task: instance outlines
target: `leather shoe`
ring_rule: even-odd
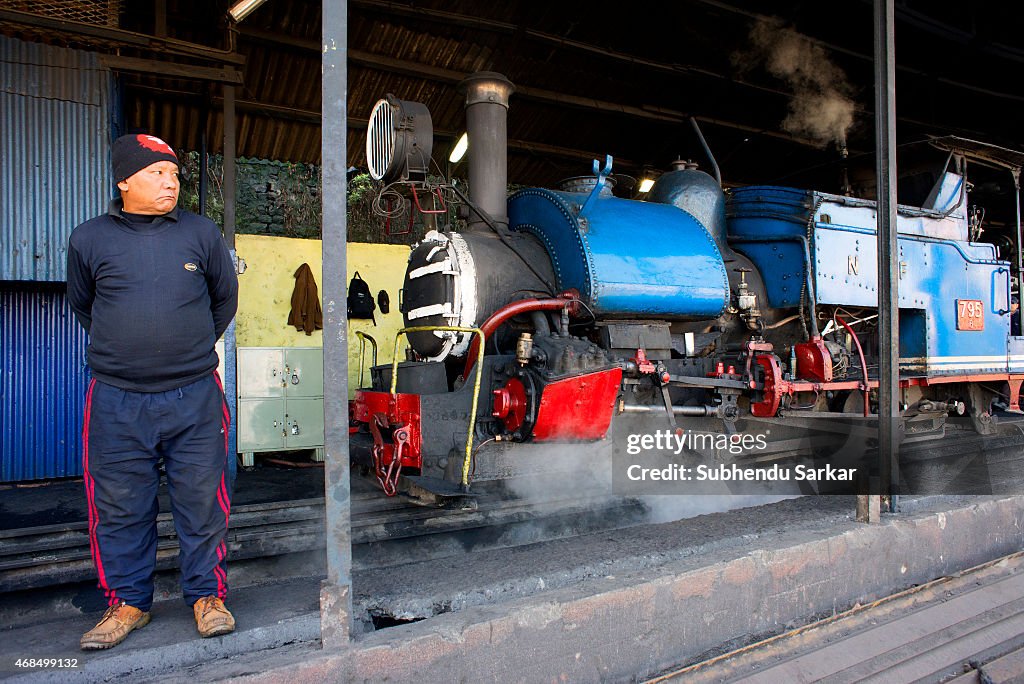
[[[97,650],[110,648],[122,642],[132,630],[140,629],[150,622],[150,613],[144,612],[139,609],[122,602],[109,607],[98,624],[83,635],[80,641],[80,647],[84,650]]]
[[[199,634],[204,638],[226,634],[235,630],[235,620],[231,613],[225,606],[222,600],[215,596],[206,596],[197,600],[193,606],[196,623]]]

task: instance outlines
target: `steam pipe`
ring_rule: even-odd
[[[712,167],[714,176],[720,187],[722,183],[720,170],[715,158],[710,149],[695,118],[691,116],[689,120],[693,128],[696,133],[705,153],[709,160]]]
[[[531,321],[535,329],[535,336],[545,336],[550,334],[550,327],[546,315],[541,311],[535,311],[531,313]]]
[[[734,242],[750,242],[781,241],[796,242],[800,244],[803,250],[806,269],[806,284],[808,295],[808,304],[811,332],[809,337],[815,337],[820,335],[818,331],[815,306],[816,296],[808,238],[803,236],[783,235],[764,235],[755,237],[747,236],[735,236],[728,238]]]
[[[705,406],[672,406],[673,414],[689,417],[699,417],[714,416],[718,410],[716,406],[707,405]],[[619,413],[644,414],[666,414],[666,409],[662,406],[624,405]]]
[[[483,338],[490,338],[501,325],[512,317],[526,313],[564,309],[577,307],[578,296],[575,292],[569,291],[556,298],[526,299],[513,302],[495,311],[480,327]],[[466,363],[462,377],[468,379],[470,373],[476,360],[481,336],[476,336],[473,341],[467,354]]]
[[[473,207],[490,216],[494,222],[507,227],[508,223],[506,202],[507,176],[507,115],[509,99],[516,87],[502,74],[483,71],[469,76],[459,84],[459,89],[466,94],[465,104],[467,125],[470,198]],[[467,225],[470,230],[476,229],[487,222],[480,213],[472,211]]]

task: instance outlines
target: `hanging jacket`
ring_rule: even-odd
[[[291,300],[291,310],[287,321],[289,325],[294,325],[297,330],[305,331],[306,335],[311,335],[314,330],[319,330],[323,328],[322,312],[318,290],[312,271],[307,263],[303,263],[294,274],[296,281]]]

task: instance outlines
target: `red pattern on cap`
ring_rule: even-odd
[[[169,154],[177,158],[171,147],[164,141],[154,136],[142,134],[138,134],[136,138],[139,144],[147,149],[157,152]]]

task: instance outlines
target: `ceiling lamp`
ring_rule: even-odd
[[[468,148],[468,133],[464,132],[458,140],[449,157],[449,162],[454,164],[459,162],[464,156]]]
[[[228,12],[235,22],[240,22],[250,14],[266,2],[266,0],[240,0],[232,5]]]

